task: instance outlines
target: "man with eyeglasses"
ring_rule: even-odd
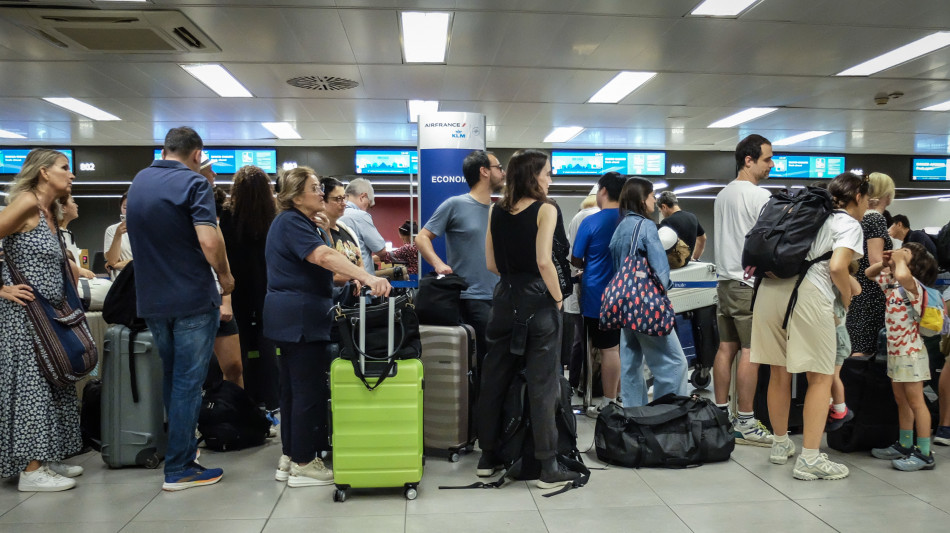
[[[491,307],[494,288],[500,278],[487,269],[485,245],[488,222],[488,214],[492,193],[500,192],[505,182],[504,169],[495,155],[486,151],[473,151],[464,160],[462,166],[463,175],[470,189],[468,193],[448,198],[441,204],[416,237],[416,245],[425,260],[440,274],[454,273],[465,279],[469,286],[461,295],[460,309],[462,321],[474,327],[476,338],[477,365],[479,369],[487,349],[485,335]],[[447,263],[440,258],[433,248],[432,240],[443,235],[446,240]]]
[[[350,181],[345,190],[346,200],[346,207],[343,215],[339,220],[355,232],[359,240],[364,269],[371,274],[375,274],[375,267],[373,256],[384,256],[386,243],[374,224],[368,210],[375,205],[374,196],[374,190],[371,183],[363,178],[357,178]]]

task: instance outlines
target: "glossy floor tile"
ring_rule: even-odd
[[[783,531],[901,532],[946,531],[950,522],[950,448],[935,447],[939,466],[932,472],[902,473],[865,452],[843,454],[823,448],[833,460],[844,462],[851,469],[851,477],[835,482],[793,480],[791,472],[794,458],[781,467],[768,462],[769,448],[737,446],[730,461],[682,470],[603,468],[592,448],[595,421],[582,414],[578,416],[578,447],[593,470],[589,485],[549,498],[531,482],[513,481],[498,489],[443,490],[439,486],[465,486],[478,480],[474,473],[479,453],[464,454],[455,464],[439,453],[428,456],[417,500],[407,501],[400,489],[351,491],[345,503],[332,502],[333,486],[291,488],[273,479],[281,444],[275,439],[257,448],[225,453],[202,450],[201,463],[225,469],[224,477],[217,485],[166,494],[161,490],[162,470],[107,468],[97,453],[87,453],[68,460],[85,468],[76,489],[62,493],[19,493],[16,478],[0,481],[0,533],[116,533],[198,533],[385,532],[440,533],[500,531],[506,532],[601,533],[638,531],[716,533]],[[791,436],[800,450],[802,438]]]

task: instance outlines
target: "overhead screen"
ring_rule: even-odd
[[[552,151],[552,175],[599,175],[612,171],[630,175],[653,176],[666,175],[666,152],[602,152],[580,151]]]
[[[399,175],[418,174],[418,152],[414,150],[379,150],[357,149],[355,160],[356,174],[376,174]]]
[[[0,148],[0,174],[15,174],[19,172],[27,156],[31,149]],[[70,149],[52,148],[65,154],[69,162],[70,169],[73,173],[76,171],[73,165],[73,151]]]
[[[247,165],[258,166],[267,173],[277,173],[276,149],[208,149],[203,152],[204,157],[212,160],[214,171],[219,174],[233,174],[240,168]],[[155,159],[161,159],[161,149],[155,149],[154,154]]]
[[[950,159],[944,158],[914,158],[912,161],[912,168],[911,177],[912,181],[950,181]]]
[[[831,179],[845,171],[845,156],[803,155],[773,155],[774,167],[768,175],[773,178],[814,179]]]

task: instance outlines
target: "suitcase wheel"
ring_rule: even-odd
[[[711,375],[709,369],[703,368],[697,368],[692,373],[690,377],[690,383],[695,387],[699,389],[703,389],[707,388],[711,381]]]
[[[157,468],[162,462],[162,457],[158,453],[154,453],[146,458],[145,462],[143,466],[146,468],[153,469]]]
[[[449,462],[454,463],[459,462],[460,458],[460,454],[457,452],[452,452],[449,456]]]
[[[405,492],[405,496],[407,500],[414,500],[416,499],[418,494],[416,488],[410,486],[406,488]]]
[[[347,491],[343,489],[336,489],[333,494],[333,501],[341,503],[346,501]]]

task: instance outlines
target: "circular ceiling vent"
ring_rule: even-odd
[[[302,76],[287,80],[287,83],[292,86],[310,90],[327,91],[335,91],[351,89],[360,86],[357,81],[344,78],[329,76]]]

